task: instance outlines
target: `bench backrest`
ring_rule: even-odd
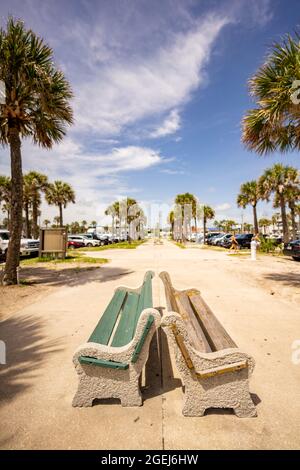
[[[231,338],[202,298],[198,290],[192,289],[180,291],[176,290],[172,285],[170,277],[167,272],[163,272],[159,275],[164,284],[168,309],[179,313],[186,327],[191,342],[194,348],[201,352],[211,352],[229,348],[233,348],[237,347],[236,343]]]
[[[117,289],[95,328],[88,341],[116,347],[125,346],[133,339],[140,316],[144,308],[152,308],[152,281],[153,273],[149,271],[146,274],[141,288],[139,292],[134,292],[121,289]]]

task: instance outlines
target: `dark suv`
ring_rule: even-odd
[[[236,236],[236,239],[241,249],[242,248],[250,248],[251,246],[251,241],[254,235],[250,233],[246,233],[248,234],[240,234]]]
[[[296,261],[300,261],[300,239],[298,239],[284,244],[284,248],[283,253],[288,256],[290,256]]]

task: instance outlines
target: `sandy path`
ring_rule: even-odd
[[[300,265],[291,261],[264,258],[254,263],[249,260],[229,257],[226,253],[194,249],[182,250],[168,242],[156,247],[150,242],[134,250],[111,250],[104,253],[112,262],[102,267],[94,279],[68,287],[61,287],[46,297],[8,317],[1,324],[0,339],[6,340],[8,365],[1,367],[0,444],[1,448],[96,448],[101,449],[160,448],[300,448],[300,367],[291,362],[292,342],[300,337],[300,316],[297,274],[300,278]],[[89,409],[73,409],[70,404],[78,381],[71,362],[73,352],[79,344],[87,339],[117,284],[139,285],[146,269],[169,270],[176,286],[183,288],[194,286],[200,289],[205,299],[240,347],[255,357],[257,365],[251,384],[258,411],[258,419],[239,419],[228,412],[209,412],[204,418],[184,418],[181,414],[182,392],[176,369],[172,366],[163,334],[159,339],[163,360],[163,377],[157,355],[157,343],[153,343],[152,351],[145,375],[144,406],[136,409],[123,408],[118,404],[98,404]],[[156,278],[154,282],[154,306],[166,306],[161,282]],[[275,273],[278,279],[266,279],[266,275]],[[102,256],[101,252],[94,252],[93,256]],[[290,272],[293,278],[289,286]]]

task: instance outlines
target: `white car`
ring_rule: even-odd
[[[72,240],[82,242],[87,247],[95,247],[100,245],[99,240],[96,240],[85,235],[69,235],[68,238],[68,240]]]
[[[39,252],[39,240],[23,238],[21,238],[20,252],[20,256],[28,256],[34,254],[37,256]],[[10,235],[8,230],[0,230],[0,255],[6,257]]]

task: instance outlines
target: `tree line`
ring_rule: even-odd
[[[44,195],[45,199],[49,205],[54,205],[58,207],[59,213],[57,220],[60,226],[63,226],[63,209],[70,203],[75,203],[75,192],[68,183],[58,180],[51,183],[46,175],[35,171],[31,171],[23,175],[23,202],[22,207],[24,215],[21,226],[24,227],[24,233],[27,238],[39,238],[39,228],[38,219],[41,214],[40,207],[42,200],[42,195]],[[2,210],[7,214],[5,226],[10,227],[12,208],[12,182],[9,177],[0,175],[0,206],[2,202]],[[46,226],[52,223],[47,220]]]

